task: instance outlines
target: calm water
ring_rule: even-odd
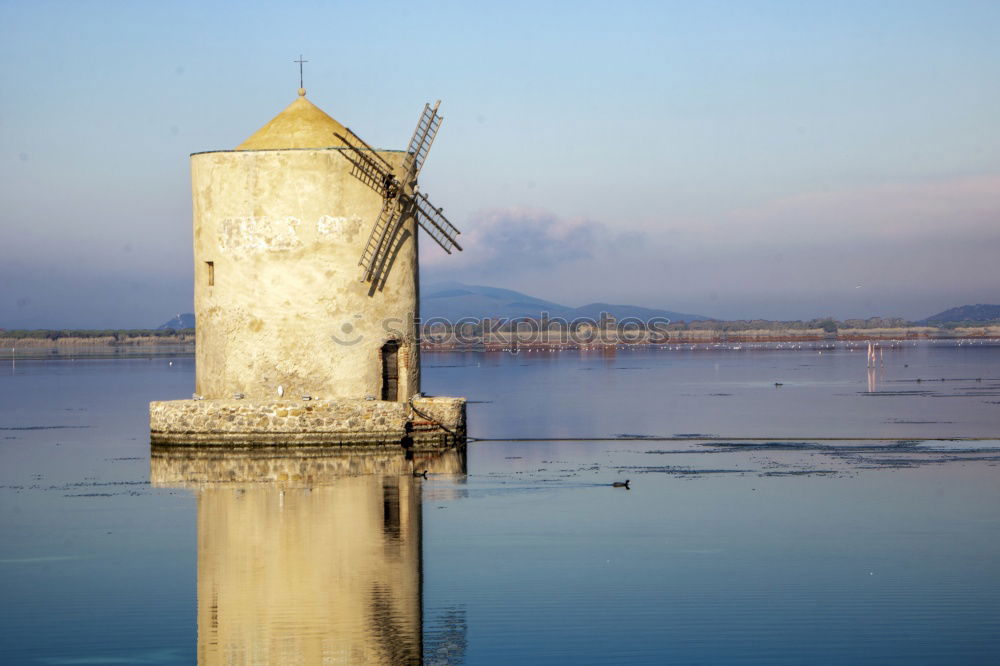
[[[862,349],[645,351],[427,355],[424,360],[426,392],[468,396],[470,433],[486,440],[470,443],[466,461],[455,455],[415,462],[430,478],[415,479],[410,462],[389,454],[346,460],[313,449],[282,457],[184,456],[159,450],[150,460],[146,402],[191,395],[194,363],[190,358],[21,360],[0,369],[0,664],[455,663],[997,663],[1000,654],[1000,345],[912,344],[884,351],[884,366],[869,374]],[[629,478],[630,491],[609,486]]]

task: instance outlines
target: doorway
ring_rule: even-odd
[[[382,367],[382,394],[381,399],[388,401],[398,401],[399,379],[398,354],[400,345],[398,341],[394,340],[390,340],[385,343],[381,349]]]

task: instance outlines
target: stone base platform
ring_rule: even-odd
[[[150,437],[153,445],[314,446],[341,446],[355,448],[402,448],[420,450],[464,445],[466,437],[466,402],[464,398],[440,397],[415,397],[409,403],[371,400],[277,400],[273,401],[231,400],[183,400],[150,402]]]

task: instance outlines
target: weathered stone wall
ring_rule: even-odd
[[[411,400],[412,411],[411,420],[412,439],[418,443],[423,433],[434,435],[438,434],[443,429],[457,440],[464,440],[466,436],[466,399],[446,397],[416,397]]]
[[[315,444],[385,447],[454,445],[465,441],[465,400],[460,398],[414,398],[415,411],[407,402],[368,400],[286,400],[264,401],[238,400],[190,400],[150,402],[150,429],[152,442],[182,445],[197,444],[235,444],[258,445]]]
[[[225,151],[194,154],[191,159],[193,193],[196,333],[196,393],[210,399],[228,399],[239,393],[259,402],[284,397],[311,396],[318,399],[382,397],[381,347],[389,340],[400,341],[399,398],[405,400],[419,391],[419,353],[407,353],[414,344],[417,312],[417,262],[416,225],[412,218],[405,220],[395,240],[388,278],[377,287],[361,282],[358,263],[383,203],[382,197],[352,175],[352,166],[339,149]],[[381,157],[398,167],[406,153],[380,150]]]

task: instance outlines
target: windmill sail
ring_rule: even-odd
[[[346,150],[341,152],[353,165],[352,174],[361,181],[380,194],[385,197],[392,188],[395,178],[392,168],[374,149],[348,129],[347,130],[351,138],[338,133],[335,134],[344,144]]]
[[[402,209],[393,217],[389,219],[388,226],[382,235],[382,242],[373,258],[371,268],[364,273],[362,281],[370,282],[380,290],[384,287],[395,254],[407,236],[406,234],[400,234],[404,221],[410,214],[407,209]]]
[[[405,167],[410,180],[415,179],[422,167],[443,119],[437,112],[441,101],[437,101],[433,108],[427,103],[411,138],[407,151],[408,155],[406,159]]]
[[[345,147],[340,152],[352,165],[351,174],[383,197],[383,205],[367,240],[359,264],[363,268],[361,281],[373,283],[373,289],[381,289],[391,264],[394,246],[403,241],[396,238],[404,221],[412,217],[449,255],[453,249],[462,250],[456,239],[460,232],[443,216],[442,209],[434,207],[424,194],[416,190],[416,178],[423,165],[443,119],[437,112],[440,104],[440,100],[432,107],[426,104],[411,138],[403,164],[404,182],[400,182],[392,165],[348,128],[345,134],[336,134]]]
[[[463,250],[455,238],[460,233],[447,219],[442,213],[442,209],[434,207],[423,193],[418,193],[414,200],[417,213],[416,217],[418,222],[447,253],[451,254],[452,249]]]
[[[390,245],[390,232],[396,225],[396,220],[402,216],[398,199],[386,199],[367,241],[359,264],[363,269],[362,281],[371,281],[377,267],[381,265]]]

